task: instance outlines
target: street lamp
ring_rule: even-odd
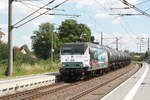
[[[86,36],[85,32],[84,34],[81,34],[80,37],[80,41],[83,42],[82,40],[84,40],[83,37],[84,36]]]
[[[51,62],[53,62],[53,53],[54,52],[53,45],[53,35],[54,33],[52,31],[51,43]]]
[[[54,49],[54,33],[52,33],[51,42],[51,62],[53,62],[53,54],[55,50]],[[56,24],[57,26],[59,25],[55,23],[51,23],[55,26]]]

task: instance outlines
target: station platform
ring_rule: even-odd
[[[150,100],[150,94],[149,96],[150,90],[150,64],[144,63],[142,68],[136,73],[123,83],[109,93],[105,96],[102,98],[100,99],[103,100]]]
[[[6,95],[7,94],[11,94],[17,92],[31,89],[43,86],[52,84],[56,82],[57,82],[57,77],[59,76],[59,72],[51,72],[47,73],[39,74],[29,75],[16,77],[12,78],[8,78],[0,79],[0,96]]]

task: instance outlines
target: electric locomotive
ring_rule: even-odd
[[[81,43],[66,43],[62,46],[61,51],[60,60],[61,58],[61,65],[60,72],[63,79],[64,80],[70,80],[81,79],[86,77],[90,77],[96,75],[102,74],[102,73],[106,72],[120,68],[129,64],[131,59],[129,54],[119,51],[113,49],[106,46],[99,46],[101,45],[90,43],[85,42]]]

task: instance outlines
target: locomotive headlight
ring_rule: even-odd
[[[83,64],[80,64],[80,66],[83,66]]]
[[[64,65],[66,64],[62,64],[62,67],[66,66]]]

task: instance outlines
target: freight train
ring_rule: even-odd
[[[97,44],[84,42],[82,43],[66,43],[62,46],[61,51],[60,57],[61,61],[61,65],[60,72],[63,80],[73,80],[87,78],[105,73],[109,71],[115,70],[122,67],[126,66],[131,63],[131,58],[129,54],[127,53],[115,50],[107,46],[101,46]]]

